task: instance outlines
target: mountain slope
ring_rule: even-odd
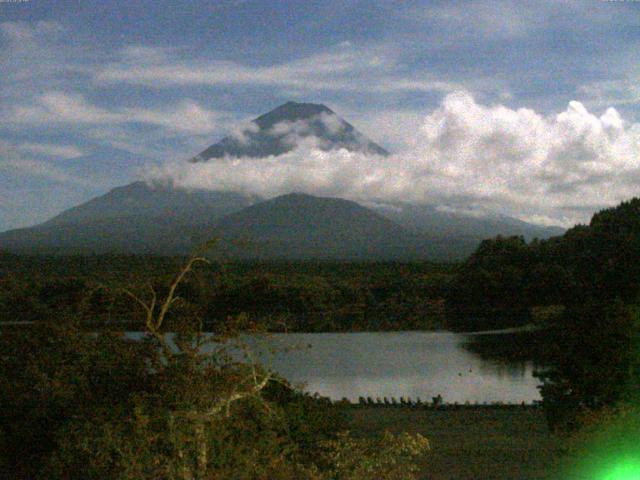
[[[329,150],[343,148],[353,151],[358,151],[387,156],[388,152],[365,136],[327,107],[319,104],[288,102],[255,119],[243,129],[211,146],[191,160],[197,162],[228,156],[235,157],[254,157],[258,158],[282,154],[294,149],[297,141],[313,137],[321,149]]]
[[[437,239],[415,234],[373,211],[354,202],[335,198],[323,198],[297,193],[282,196],[248,207],[224,218],[216,227],[217,233],[227,239],[246,239],[249,243],[249,249],[236,251],[241,256],[259,258],[366,260],[447,259],[460,258],[454,247],[465,249],[474,247],[464,244],[458,244],[450,239]]]
[[[173,188],[168,186],[152,185],[142,182],[136,182],[122,187],[118,187],[99,197],[65,211],[45,223],[53,225],[85,223],[99,219],[110,219],[134,216],[145,217],[179,218],[183,222],[191,223],[214,222],[226,215],[254,203],[257,198],[234,192],[225,192],[201,190],[190,190]]]
[[[183,255],[189,253],[193,245],[191,230],[193,225],[179,223],[163,217],[130,216],[120,218],[100,219],[74,224],[43,224],[34,227],[12,230],[0,234],[0,249],[14,253],[29,254],[58,255],[130,254],[155,255]]]
[[[191,191],[159,186],[149,186],[141,181],[111,190],[106,194],[66,211],[44,223],[34,227],[12,230],[0,234],[0,248],[19,253],[58,254],[98,254],[102,253],[147,254],[185,254],[190,252],[194,245],[194,235],[198,232],[210,228],[225,215],[243,208],[255,202],[256,198],[232,192],[214,192],[198,190]]]
[[[18,253],[81,254],[117,253],[132,254],[188,254],[197,243],[207,238],[217,223],[226,236],[252,235],[263,244],[260,255],[266,258],[324,258],[377,259],[424,258],[448,260],[463,258],[475,250],[481,239],[501,234],[543,238],[562,233],[562,230],[547,229],[504,217],[476,218],[441,211],[432,206],[418,206],[399,203],[388,208],[372,207],[375,212],[352,202],[336,199],[321,199],[305,195],[286,196],[246,209],[261,199],[236,192],[188,190],[135,182],[72,208],[37,226],[0,233],[0,249]],[[322,149],[342,148],[388,156],[387,151],[366,137],[324,105],[288,102],[257,118],[245,128],[209,147],[191,161],[205,161],[226,156],[264,157],[282,154],[294,148],[296,141],[312,142]]]
[[[509,236],[523,236],[527,241],[536,238],[545,239],[553,236],[562,235],[566,230],[560,227],[536,225],[506,216],[472,216],[454,212],[443,211],[432,205],[414,205],[402,203],[398,203],[391,205],[375,206],[371,207],[377,212],[411,231],[441,237],[474,239],[478,241],[498,235]]]

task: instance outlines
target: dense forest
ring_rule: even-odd
[[[542,382],[541,392],[550,425],[554,428],[573,429],[584,423],[584,416],[616,406],[638,404],[640,390],[640,199],[635,199],[596,213],[588,225],[578,225],[559,237],[527,243],[520,237],[498,238],[484,241],[473,255],[459,267],[449,287],[447,295],[447,326],[461,330],[477,330],[535,324],[544,328],[538,351],[545,366],[537,374]]]
[[[477,250],[459,268],[448,290],[447,300],[448,324],[452,329],[477,330],[516,326],[531,323],[543,323],[566,307],[575,307],[594,300],[605,303],[618,299],[627,304],[637,302],[640,291],[640,199],[633,199],[618,206],[596,213],[588,225],[577,225],[561,236],[543,240],[534,240],[528,243],[521,237],[498,237],[483,241]]]
[[[267,263],[216,263],[202,266],[180,285],[179,292],[183,308],[188,307],[200,317],[205,325],[210,328],[242,313],[250,321],[258,322],[272,331],[349,331],[414,330],[443,328],[445,287],[453,270],[452,266],[427,263],[404,264],[398,263],[273,262]],[[0,316],[11,321],[37,321],[58,315],[61,309],[85,317],[85,323],[97,326],[136,324],[136,318],[132,319],[122,288],[132,288],[144,292],[151,285],[159,288],[167,283],[184,258],[178,257],[103,256],[85,257],[36,257],[5,255],[0,258]]]

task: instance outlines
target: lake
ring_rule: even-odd
[[[539,381],[533,377],[534,365],[526,346],[536,342],[527,331],[504,330],[469,334],[419,331],[343,333],[307,333],[272,334],[262,338],[248,337],[244,340],[253,346],[256,356],[262,363],[311,394],[317,393],[335,400],[346,398],[357,402],[359,397],[407,399],[428,401],[440,394],[445,403],[485,402],[530,403],[541,399],[537,387]],[[141,338],[142,332],[126,332],[129,338]]]
[[[483,338],[500,343],[503,347],[513,341],[515,333],[494,332],[490,335],[462,334],[447,332],[411,332],[275,334],[259,342],[277,348],[293,348],[289,351],[262,356],[262,361],[293,383],[302,385],[306,391],[335,399],[347,398],[356,402],[359,397],[418,398],[429,401],[439,394],[446,403],[482,402],[529,403],[540,398],[537,388],[538,380],[533,377],[534,363],[523,360],[510,362],[479,355],[466,345],[470,343],[481,344]]]

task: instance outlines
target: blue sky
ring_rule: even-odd
[[[0,3],[0,231],[40,222],[80,202],[141,177],[152,166],[188,159],[242,123],[288,100],[323,102],[385,147],[398,153],[412,148],[422,117],[433,115],[451,92],[468,92],[475,104],[488,108],[501,104],[510,111],[529,109],[548,119],[567,110],[569,103],[576,100],[598,119],[612,106],[625,122],[625,152],[634,154],[640,116],[640,1],[428,1],[253,1],[249,0],[187,1],[30,1]],[[554,200],[555,212],[537,212],[533,203],[507,211],[527,219],[560,219],[559,209],[575,208],[580,192]],[[609,178],[590,191],[594,198],[616,179]],[[630,180],[620,195],[634,192]],[[630,167],[628,180],[636,173]]]

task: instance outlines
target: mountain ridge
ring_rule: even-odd
[[[329,256],[333,258],[374,259],[422,258],[459,260],[472,252],[482,239],[500,234],[547,238],[560,231],[521,222],[515,219],[475,219],[456,214],[439,212],[436,206],[403,204],[399,201],[390,211],[380,207],[369,208],[348,200],[294,193],[267,200],[240,192],[189,190],[169,185],[132,182],[67,210],[39,225],[0,233],[0,248],[17,253],[89,254],[106,253],[124,253],[157,255],[185,254],[215,231],[237,236],[253,231],[258,240],[265,239],[271,246],[265,257],[287,257],[287,252],[297,258]],[[207,160],[237,154],[261,157],[280,154],[294,148],[293,140],[314,137],[319,147],[352,149],[383,155],[388,153],[322,104],[288,102],[256,118],[245,133],[227,137],[203,151],[213,153]],[[264,224],[267,218],[282,220],[287,227],[280,229]],[[238,228],[238,219],[251,219]]]

